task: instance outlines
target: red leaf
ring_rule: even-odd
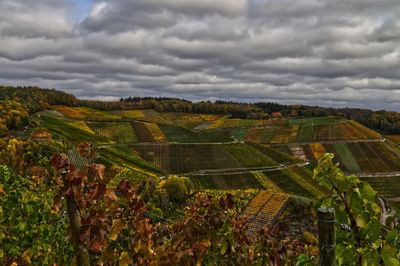
[[[101,251],[101,250],[103,246],[98,240],[93,240],[90,245],[90,246],[89,250],[94,253],[98,253],[97,252]]]
[[[74,197],[74,192],[72,187],[70,187],[66,190],[65,195],[65,196],[69,199]]]
[[[0,186],[0,193],[4,193],[4,191],[2,186]]]

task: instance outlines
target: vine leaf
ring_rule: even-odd
[[[118,219],[114,219],[112,222],[112,226],[110,234],[110,239],[114,241],[118,238],[118,236],[126,227],[126,225],[122,220]]]
[[[61,193],[57,193],[54,197],[53,199],[53,203],[52,210],[57,213],[58,211],[59,213],[59,211],[62,206],[62,197]]]
[[[102,244],[97,240],[93,240],[90,245],[90,246],[89,250],[94,253],[96,253],[100,251],[101,251],[101,250],[103,246],[103,244]]]

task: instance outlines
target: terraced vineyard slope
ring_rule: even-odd
[[[287,204],[289,199],[289,195],[281,192],[271,191],[266,190],[258,193],[253,199],[246,207],[242,213],[242,215],[248,218],[248,232],[251,234],[255,234],[262,229],[266,230],[271,227],[279,216],[284,210]]]

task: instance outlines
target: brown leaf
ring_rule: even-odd
[[[90,196],[90,200],[96,200],[104,196],[104,194],[106,190],[106,185],[103,183],[97,183],[94,188],[94,189],[91,190],[89,194]]]
[[[70,164],[70,162],[68,158],[65,154],[56,154],[58,155],[54,155],[51,160],[52,165],[58,170],[62,169],[69,166]]]
[[[99,180],[103,180],[104,179],[105,171],[106,167],[102,164],[96,164],[95,168],[98,176],[101,179]]]
[[[228,193],[225,199],[221,197],[219,201],[219,204],[221,208],[226,209],[232,209],[234,206],[234,196],[232,194]]]
[[[118,199],[115,193],[112,189],[106,189],[105,196],[109,199],[113,201],[117,200]]]
[[[95,150],[93,148],[93,144],[90,142],[83,142],[79,144],[78,145],[77,150],[81,156],[90,159],[88,158],[93,158],[96,154]]]
[[[131,188],[128,181],[120,181],[120,182],[117,187],[116,190],[117,195],[120,194],[124,195],[125,194],[131,189]]]
[[[62,197],[61,193],[59,193],[55,195],[53,199],[53,203],[52,210],[55,212],[59,212],[59,211],[62,206]]]
[[[84,243],[88,241],[90,237],[90,227],[88,226],[84,226],[86,227],[81,227],[79,231],[79,241],[82,243]]]

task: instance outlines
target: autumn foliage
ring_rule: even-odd
[[[60,154],[53,157],[51,161],[58,172],[57,183],[59,187],[59,191],[54,198],[53,210],[61,213],[62,206],[66,205],[72,234],[70,238],[74,247],[77,261],[83,263],[111,265],[119,263],[121,265],[199,265],[203,264],[212,265],[248,265],[260,263],[265,264],[280,265],[286,261],[294,263],[296,259],[304,250],[303,244],[299,241],[295,241],[289,244],[289,240],[277,240],[278,229],[259,232],[258,236],[248,235],[247,230],[247,221],[245,217],[239,217],[234,208],[234,197],[230,194],[215,200],[210,196],[199,195],[186,209],[183,218],[172,224],[153,223],[151,219],[147,217],[147,209],[146,204],[135,188],[126,181],[121,181],[113,190],[107,186],[108,180],[104,175],[104,166],[96,164],[88,164],[84,171],[79,171],[73,166],[65,155]],[[95,153],[91,143],[83,143],[78,146],[78,150],[83,157],[90,159]],[[61,203],[64,198],[67,204]]]

